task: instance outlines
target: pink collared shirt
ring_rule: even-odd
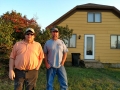
[[[35,69],[38,65],[40,59],[41,61],[44,57],[44,54],[40,43],[34,41],[33,43],[29,43],[29,44],[23,41],[20,41],[16,43],[13,47],[12,51],[10,55],[10,59],[11,58],[15,60],[15,68],[22,70],[30,70]]]

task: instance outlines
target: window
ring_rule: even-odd
[[[92,12],[88,12],[88,22],[101,22],[101,13],[95,12],[97,13]]]
[[[69,40],[65,40],[67,48],[68,47],[76,47],[76,34],[73,34],[71,38]]]
[[[120,35],[111,35],[111,48],[114,49],[120,49]]]

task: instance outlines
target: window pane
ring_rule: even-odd
[[[70,47],[76,47],[76,35],[72,35],[72,37],[70,39]]]
[[[101,16],[100,15],[102,14],[98,13],[95,13],[95,22],[100,22],[101,20]]]
[[[92,48],[93,44],[93,38],[91,37],[87,37],[87,55],[93,55],[92,51],[93,53],[93,46]]]
[[[111,36],[111,48],[117,48],[117,44],[116,46],[117,42],[117,36]]]
[[[88,22],[93,22],[93,13],[88,13]]]
[[[68,47],[68,40],[64,39],[66,47]]]
[[[120,50],[120,36],[118,36],[118,47]]]

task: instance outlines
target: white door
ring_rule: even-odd
[[[84,46],[84,59],[90,60],[88,59],[94,59],[95,55],[95,39],[94,35],[85,35],[84,39],[85,37],[84,41],[85,39],[84,43],[85,41]]]

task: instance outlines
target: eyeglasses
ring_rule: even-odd
[[[33,35],[35,34],[29,33],[25,34],[28,35],[34,36]]]

